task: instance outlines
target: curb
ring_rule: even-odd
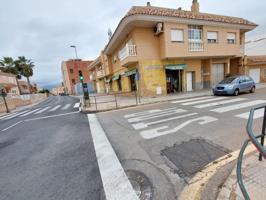
[[[194,176],[185,187],[181,193],[179,197],[180,200],[200,200],[205,186],[215,173],[224,166],[229,163],[236,160],[238,157],[240,149],[221,157],[214,161],[208,165]],[[255,151],[256,151],[255,147],[251,143],[247,148],[244,155],[246,155]]]

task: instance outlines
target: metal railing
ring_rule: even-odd
[[[132,45],[126,44],[119,52],[118,54],[119,60],[123,60],[128,57],[131,56],[135,56],[137,55],[136,46],[137,45]]]
[[[249,139],[245,141],[243,145],[240,150],[239,156],[237,162],[237,180],[242,193],[245,199],[246,200],[250,200],[250,197],[246,189],[245,185],[243,181],[242,172],[242,163],[244,155],[244,153],[247,147],[250,142],[254,145],[259,152],[259,161],[262,161],[262,156],[265,160],[266,158],[266,150],[264,147],[264,141],[266,132],[266,105],[262,106],[251,109],[246,129],[247,129],[247,133],[249,137]],[[260,109],[264,109],[264,114],[262,126],[262,131],[260,135],[256,135],[253,130],[253,126],[254,116],[255,111],[260,110]],[[260,142],[257,140],[260,139]]]
[[[197,52],[204,51],[204,45],[203,41],[199,40],[189,40],[189,51],[192,52]]]

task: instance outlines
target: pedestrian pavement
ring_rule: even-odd
[[[124,108],[143,105],[165,102],[176,100],[185,99],[204,96],[208,96],[212,95],[212,91],[210,90],[195,90],[197,91],[188,92],[184,93],[170,94],[163,96],[144,97],[138,98],[133,94],[130,96],[126,95],[128,96],[117,95],[116,98],[113,94],[107,95],[98,95],[96,94],[90,95],[90,105],[82,106],[84,111],[90,112],[97,111],[99,112],[102,111],[112,110],[120,108]],[[266,88],[266,83],[261,83],[256,85],[257,89],[259,89]]]
[[[266,198],[266,162],[264,158],[261,162],[258,159],[258,155],[260,154],[256,151],[250,155],[248,155],[243,159],[242,168],[242,174],[244,185],[249,195],[252,200],[265,200]],[[239,186],[237,182],[236,170],[236,166],[232,172],[223,185],[218,195],[217,200],[246,200],[243,196]]]

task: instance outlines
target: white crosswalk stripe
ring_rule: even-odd
[[[76,104],[72,107],[74,108],[78,108],[80,105],[80,103],[74,103]]]
[[[65,110],[69,108],[71,105],[72,104],[67,104],[60,110]]]
[[[240,109],[245,108],[266,103],[266,100],[253,100],[255,101],[244,102],[246,103],[236,104],[232,105],[218,108],[211,110],[211,111],[219,113],[223,113],[231,111]]]
[[[58,105],[53,108],[48,111],[51,112],[56,111],[59,107],[60,109],[61,105]]]
[[[264,108],[257,110],[254,112],[253,120],[254,119],[262,118],[264,115]],[[235,115],[235,116],[240,118],[247,119],[249,118],[250,112],[245,112],[247,113],[238,114],[240,115]]]
[[[204,100],[195,101],[184,103],[180,104],[182,105],[192,105],[208,102],[215,101],[224,100],[222,99],[226,99],[229,97],[217,97],[219,98],[215,98]]]
[[[183,103],[192,101],[199,100],[207,99],[214,98],[213,96],[208,96],[204,97],[199,97],[187,99],[186,99],[175,101],[170,102],[175,104],[178,103]]]
[[[11,119],[25,113],[30,111],[31,110],[28,110],[21,112],[6,118],[3,120]]]
[[[209,103],[205,104],[202,104],[194,106],[192,107],[199,108],[205,108],[214,106],[218,106],[226,104],[233,103],[246,100],[246,98],[237,98],[233,99],[227,100],[222,101]]]
[[[35,113],[33,114],[38,114],[42,113],[50,108],[50,106],[48,106]]]
[[[22,117],[27,116],[41,109],[39,108],[34,110],[33,110],[24,114],[19,117]]]
[[[11,116],[16,114],[18,112],[7,114],[1,117],[0,116],[0,120]]]
[[[176,107],[170,107],[172,108],[167,108],[162,110],[160,109],[155,109],[141,112],[130,114],[124,116],[124,118],[139,117],[137,116],[149,115],[155,113],[163,112],[165,111],[174,110],[178,108]]]

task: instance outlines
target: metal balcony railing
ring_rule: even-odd
[[[247,129],[247,133],[249,137],[249,139],[245,141],[240,151],[237,163],[237,180],[242,193],[245,199],[246,200],[250,200],[250,197],[246,189],[245,185],[243,181],[242,172],[241,174],[242,163],[244,155],[245,150],[250,142],[255,146],[259,153],[259,161],[262,161],[262,158],[266,159],[266,150],[264,146],[264,141],[266,133],[266,105],[265,105],[263,106],[262,106],[251,109],[246,129]],[[262,126],[262,131],[260,135],[254,133],[253,128],[254,115],[255,111],[260,109],[264,109],[264,116]]]
[[[199,40],[189,40],[189,51],[192,52],[197,52],[204,51],[204,45],[203,41]]]
[[[126,44],[125,47],[124,47],[120,50],[118,54],[119,60],[124,60],[126,58],[130,56],[135,56],[137,55],[136,46],[137,45],[132,45]]]

